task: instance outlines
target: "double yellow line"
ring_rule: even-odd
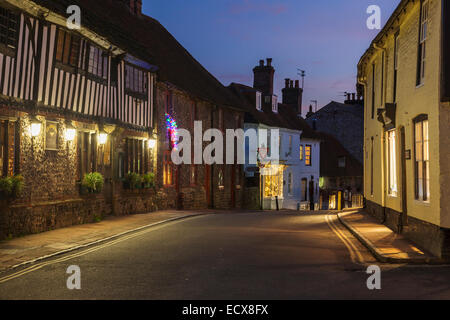
[[[142,235],[151,231],[157,230],[167,225],[166,223],[164,224],[158,225],[127,235],[122,236],[118,239],[109,241],[103,244],[95,245],[95,247],[89,248],[80,252],[74,253],[73,254],[49,261],[45,261],[29,267],[9,275],[4,277],[0,278],[0,284],[5,282],[22,276],[29,273],[40,269],[46,266],[58,263],[67,261],[74,258],[82,256],[113,245]],[[182,221],[182,220],[170,222],[173,223],[178,223]]]
[[[364,259],[356,246],[339,228],[336,224],[335,222],[337,218],[335,215],[325,215],[325,219],[330,228],[338,237],[344,244],[347,248],[350,254],[351,259],[353,263],[362,264],[364,264]]]

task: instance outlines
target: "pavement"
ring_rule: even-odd
[[[42,260],[66,253],[102,243],[158,224],[171,221],[214,212],[213,210],[190,211],[170,211],[168,210],[149,213],[124,216],[119,217],[115,216],[108,217],[100,222],[73,226],[49,231],[37,234],[28,235],[10,240],[0,241],[0,272],[16,268]]]
[[[441,264],[446,263],[425,250],[420,248],[410,240],[401,235],[394,232],[386,226],[382,224],[363,210],[356,211],[345,211],[338,214],[339,221],[374,255],[377,260],[384,263],[404,264]]]

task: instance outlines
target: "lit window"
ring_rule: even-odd
[[[283,169],[280,167],[274,166],[267,168],[270,172],[270,174],[266,175],[264,175],[264,197],[277,197],[275,196],[282,197],[283,195]]]
[[[304,156],[303,153],[303,145],[300,145],[300,156],[299,157],[300,161],[302,161]]]
[[[218,176],[218,186],[220,190],[224,189],[224,171],[222,167],[219,169]]]
[[[387,133],[388,137],[388,153],[389,187],[389,194],[392,196],[397,196],[398,189],[397,182],[397,169],[396,146],[396,134],[395,130],[392,130]]]
[[[171,160],[171,155],[170,150],[169,152],[165,152],[164,156],[163,167],[163,182],[165,186],[168,186],[173,185],[173,166]]]
[[[190,167],[190,183],[191,185],[195,185],[196,183],[196,167],[193,163]]]
[[[415,196],[417,200],[425,201],[429,201],[430,195],[430,178],[429,151],[429,143],[428,120],[426,116],[422,116],[415,121]]]
[[[19,128],[19,122],[12,122],[5,120],[0,120],[0,176],[11,176],[17,173],[19,166],[19,158],[20,146],[16,139],[17,139],[16,135],[18,134]]]
[[[311,145],[306,145],[305,148],[305,165],[307,166],[311,166]]]

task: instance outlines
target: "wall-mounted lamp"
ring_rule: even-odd
[[[148,147],[152,149],[156,146],[156,139],[154,138],[149,138],[148,141]]]
[[[76,128],[73,126],[72,121],[68,120],[66,122],[65,137],[66,141],[72,141],[75,139],[76,133]]]
[[[32,116],[30,121],[31,123],[30,128],[32,138],[33,137],[35,137],[39,135],[41,131],[42,123],[36,116]]]
[[[106,144],[108,135],[104,130],[101,130],[98,135],[98,140],[99,144],[103,145]]]

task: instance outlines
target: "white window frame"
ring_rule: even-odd
[[[429,0],[425,0],[422,4],[421,9],[420,24],[419,47],[420,52],[419,53],[419,62],[418,81],[417,85],[419,86],[424,84],[425,75],[426,67],[426,43],[428,32]]]
[[[259,111],[263,110],[262,109],[262,96],[261,92],[257,91],[259,92],[256,92],[256,109]]]
[[[397,197],[398,193],[398,179],[397,175],[398,171],[397,150],[397,134],[395,129],[394,129],[387,132],[387,144],[388,178],[388,194],[393,197]]]

